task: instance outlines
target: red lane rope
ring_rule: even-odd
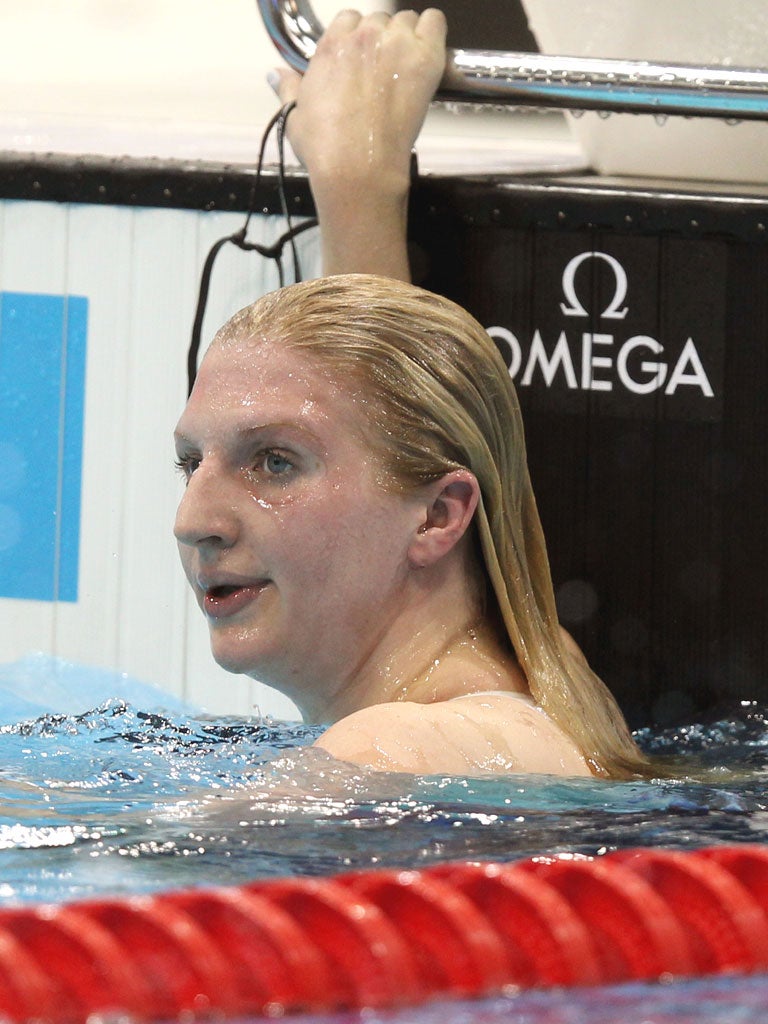
[[[236,1016],[414,1004],[438,996],[479,996],[534,986],[589,985],[717,973],[768,971],[768,846],[727,846],[688,852],[640,849],[593,858],[565,855],[508,864],[451,863],[420,870],[359,872],[326,879],[281,879],[237,887],[164,893],[158,895],[0,910],[0,1018],[20,1024],[34,1018],[56,1024],[79,1024],[92,1015],[126,1015],[143,1022],[184,1017]]]

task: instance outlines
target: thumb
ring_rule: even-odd
[[[302,77],[298,72],[283,67],[271,69],[267,75],[267,81],[283,105],[294,101],[297,97]]]

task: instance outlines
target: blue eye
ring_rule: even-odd
[[[269,451],[264,453],[263,466],[267,472],[274,475],[283,475],[294,468],[292,463],[284,456],[278,452],[273,451]]]

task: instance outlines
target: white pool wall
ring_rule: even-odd
[[[171,528],[182,485],[173,467],[172,431],[185,399],[186,354],[203,260],[212,242],[243,224],[241,214],[34,202],[0,202],[0,294],[86,296],[88,303],[87,347],[78,600],[0,600],[0,662],[11,662],[37,650],[74,662],[114,669],[166,688],[213,712],[245,714],[257,711],[281,717],[296,717],[292,704],[264,685],[221,671],[209,655],[206,622],[190,597],[180,566]],[[205,325],[206,337],[233,312],[278,284],[272,266],[231,248],[222,252],[215,270]],[[279,218],[262,217],[255,223],[251,238],[271,241],[283,228]],[[316,271],[317,241],[305,235],[301,247],[308,272]]]
[[[576,6],[572,0],[522,0],[542,53],[597,58],[618,58],[674,64],[758,68],[768,68],[768,4],[763,0],[729,0],[709,3],[694,0],[584,0]],[[763,121],[728,124],[720,119],[621,114],[603,118],[593,111],[574,118],[569,115],[570,126],[588,161],[600,174],[762,183],[768,182],[768,123]]]
[[[264,27],[254,0],[25,0],[0,0],[0,29],[4,56],[0,66],[0,148],[6,150],[162,157],[252,162],[261,128],[277,108],[277,99],[266,81],[267,72],[281,61]],[[431,110],[419,147],[425,169],[502,171],[536,169],[566,170],[585,167],[584,156],[559,113],[511,116],[505,111],[466,112],[460,116],[440,108]],[[314,0],[313,8],[322,25],[347,5],[339,0]],[[389,8],[392,0],[357,0],[351,5],[364,12]]]
[[[0,0],[0,24],[4,56],[0,66],[0,125],[4,148],[165,156],[182,155],[220,159],[252,159],[254,137],[278,103],[266,80],[267,70],[281,61],[265,30],[255,0],[24,0]],[[317,0],[315,7],[321,21],[326,22],[344,5],[336,0]],[[378,8],[389,0],[360,0],[360,10]]]

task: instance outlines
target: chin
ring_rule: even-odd
[[[207,619],[210,647],[214,660],[225,670],[241,674],[248,672],[250,666],[261,661],[264,655],[263,633],[244,621]]]
[[[254,657],[252,652],[243,651],[241,644],[228,642],[223,638],[211,634],[211,652],[216,663],[226,671],[236,674],[256,676],[259,664],[262,659]]]
[[[217,664],[226,671],[234,674],[247,676],[282,691],[278,680],[272,681],[273,673],[269,671],[274,661],[263,651],[256,652],[252,648],[244,649],[243,644],[229,639],[211,634],[211,653]]]

